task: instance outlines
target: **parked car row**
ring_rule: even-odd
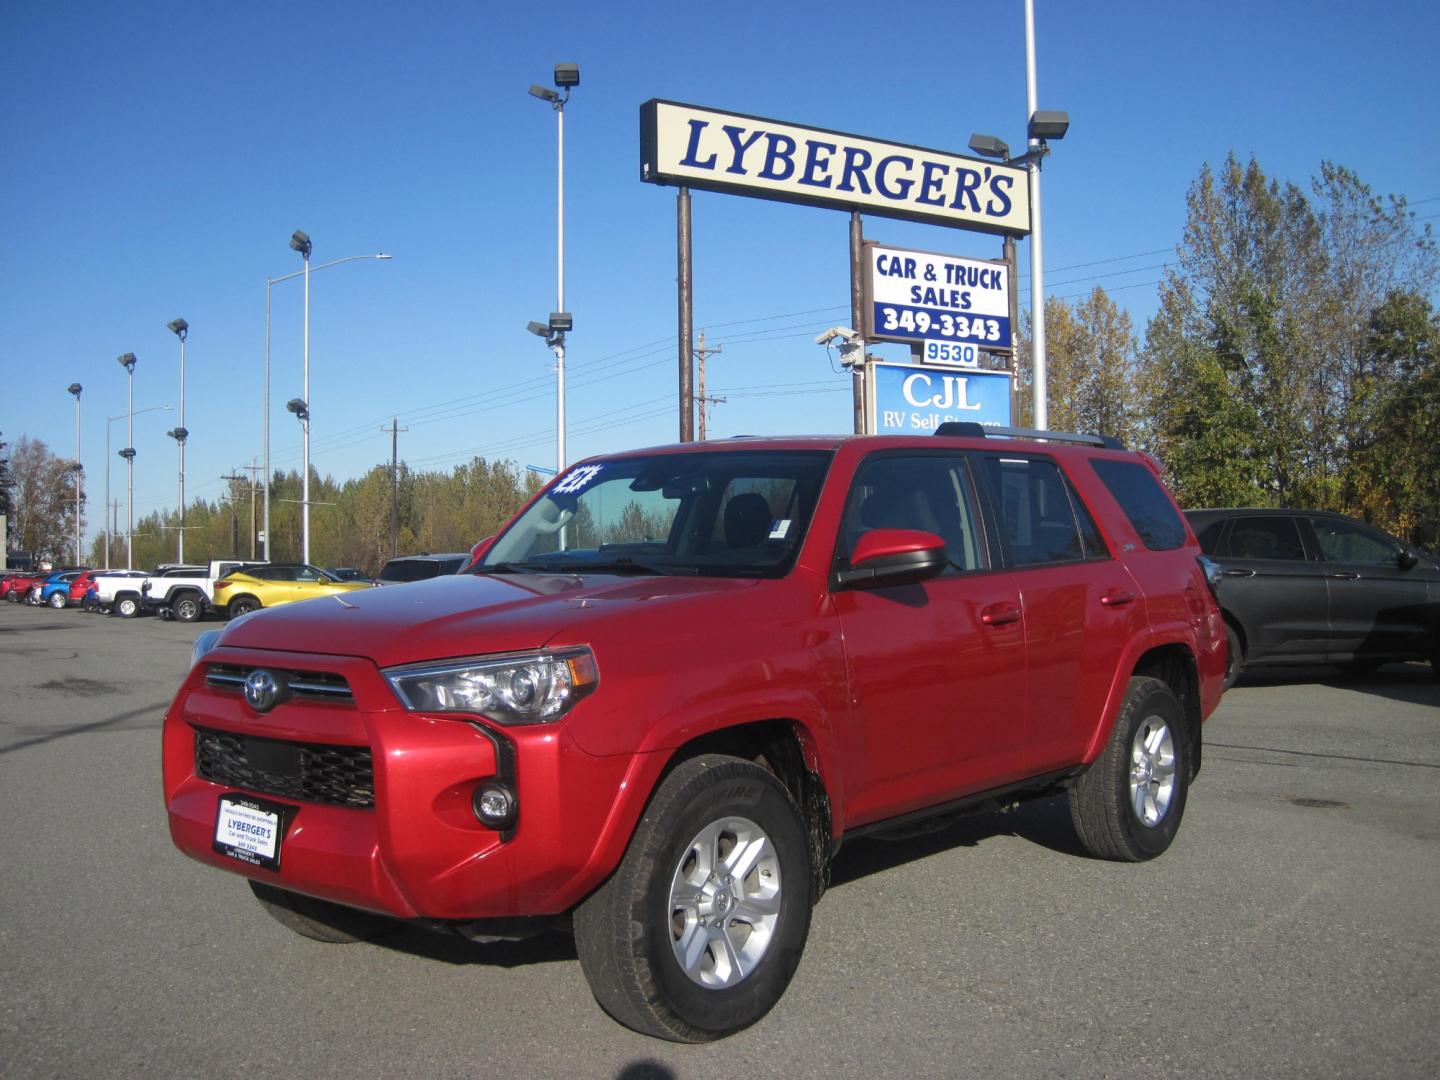
[[[429,579],[441,574],[455,573],[470,562],[470,554],[424,554],[391,559],[375,578],[354,567],[323,569],[303,564],[276,564],[246,560],[216,560],[206,564],[171,564],[150,572],[139,570],[97,570],[80,566],[42,572],[6,572],[0,575],[0,598],[55,608],[75,607],[129,618],[149,613],[190,623],[210,613],[227,618],[312,597]]]

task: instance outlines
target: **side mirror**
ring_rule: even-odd
[[[859,538],[851,555],[849,567],[838,570],[834,577],[839,587],[870,588],[915,583],[939,575],[949,564],[944,542],[937,534],[919,530],[881,528],[868,531]]]
[[[1397,564],[1400,570],[1407,571],[1419,564],[1419,557],[1412,551],[1407,550],[1401,552],[1397,559]]]

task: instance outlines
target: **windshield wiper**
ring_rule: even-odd
[[[643,574],[662,576],[698,576],[699,568],[692,565],[659,564],[622,557],[611,560],[594,562],[579,562],[569,565],[568,573],[594,573]]]
[[[538,573],[569,573],[569,571],[543,564],[527,562],[508,561],[481,565],[475,568],[472,572],[476,574],[515,574]]]

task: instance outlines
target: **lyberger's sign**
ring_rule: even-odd
[[[641,105],[641,171],[644,182],[700,188],[1019,236],[1029,234],[1028,176],[1024,170],[964,156],[653,99]]]

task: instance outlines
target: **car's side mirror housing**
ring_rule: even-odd
[[[1414,552],[1406,550],[1401,552],[1397,559],[1397,564],[1400,570],[1407,571],[1415,567],[1420,561],[1418,557]]]
[[[836,571],[835,582],[839,588],[870,588],[917,583],[942,573],[949,563],[944,542],[937,534],[919,530],[882,528],[868,531],[859,537],[851,554],[849,565]]]

